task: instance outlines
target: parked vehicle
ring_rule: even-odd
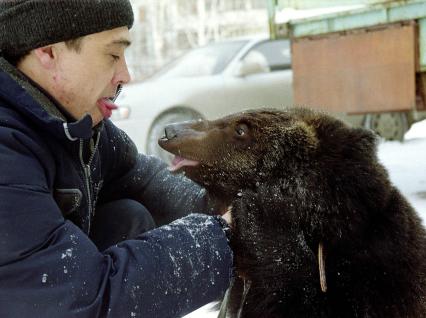
[[[164,127],[167,123],[199,119],[212,119],[247,109],[265,107],[284,108],[292,105],[292,82],[291,59],[289,41],[285,39],[273,40],[260,38],[232,40],[210,44],[204,47],[194,49],[166,66],[149,79],[139,83],[127,85],[115,103],[131,111],[127,119],[115,118],[116,125],[126,131],[135,142],[141,152],[158,156],[165,160],[170,160],[169,155],[158,147],[157,140],[164,135]]]
[[[352,0],[342,1],[268,0],[272,38],[289,38],[291,42],[294,98],[294,103],[345,115],[348,121],[374,130],[385,139],[394,140],[403,140],[405,134],[413,123],[426,118],[426,17],[426,0],[387,1],[375,0],[356,1]],[[333,8],[326,7],[341,4],[349,5]],[[288,6],[294,6],[300,10],[288,10]],[[287,19],[282,13],[289,13]]]

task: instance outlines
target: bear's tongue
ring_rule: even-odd
[[[169,171],[174,172],[180,169],[185,166],[196,166],[200,163],[198,161],[190,160],[176,155],[172,162],[170,167],[169,168],[168,167]]]

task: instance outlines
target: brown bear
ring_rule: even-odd
[[[214,196],[232,206],[233,229],[231,244],[235,256],[236,278],[230,289],[227,305],[227,317],[271,318],[280,317],[409,317],[413,318],[426,317],[426,233],[417,214],[396,188],[392,185],[384,168],[377,159],[376,138],[372,132],[359,128],[352,128],[327,114],[296,108],[287,111],[269,110],[249,111],[236,114],[214,121],[201,121],[170,125],[165,128],[166,136],[159,141],[160,146],[176,155],[171,170],[184,172],[188,177],[203,186]]]

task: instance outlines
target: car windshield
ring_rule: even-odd
[[[242,41],[237,41],[217,43],[191,50],[180,58],[169,64],[151,77],[151,79],[158,79],[186,77],[195,77],[213,75],[220,73],[224,70],[227,65],[237,53],[248,41]]]

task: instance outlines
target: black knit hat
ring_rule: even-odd
[[[0,55],[9,56],[17,56],[33,49],[47,45],[77,38],[81,36],[104,31],[124,26],[131,28],[134,20],[131,4],[128,0],[0,0]]]

